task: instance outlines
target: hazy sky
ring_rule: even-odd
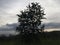
[[[6,32],[4,33],[4,31],[2,33],[1,30],[15,30],[16,27],[15,27],[15,24],[14,23],[17,23],[18,20],[17,19],[19,18],[15,15],[18,14],[21,10],[26,9],[26,7],[29,3],[31,3],[31,2],[39,2],[43,8],[45,9],[44,11],[45,11],[45,13],[46,14],[45,17],[48,19],[44,20],[45,23],[48,23],[46,26],[48,29],[50,28],[51,31],[51,28],[56,28],[57,29],[57,28],[60,28],[60,0],[0,0],[0,25],[1,27],[0,27],[0,31],[1,33],[0,34],[4,33],[4,34],[8,34],[9,32]],[[6,25],[6,24],[11,24],[11,25]],[[2,25],[5,25],[5,26],[2,26]],[[11,33],[13,33],[12,31]],[[52,29],[55,30],[55,29]],[[15,34],[15,31],[14,34]],[[11,23],[12,23],[12,24]],[[13,25],[14,24],[14,25]],[[59,29],[60,30],[60,29]]]
[[[8,24],[11,23],[16,23],[17,22],[17,18],[19,18],[15,15],[19,13],[19,11],[20,11],[26,8],[27,5],[32,2],[39,2],[41,5],[45,10],[46,18],[47,18],[44,22],[49,23],[53,22],[51,23],[60,23],[60,0],[0,0],[0,25],[4,25],[8,23]]]

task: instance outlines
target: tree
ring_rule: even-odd
[[[45,19],[44,14],[45,16],[44,11],[44,9],[39,5],[40,4],[36,2],[35,4],[34,2],[28,5],[26,10],[22,11],[21,10],[21,14],[17,14],[17,15],[19,18],[18,17],[19,26],[15,29],[18,31],[22,34],[23,34],[35,33],[33,34],[41,32],[43,31],[45,26],[43,25],[45,24],[41,25],[42,21],[42,19]],[[40,26],[39,28],[37,27]]]

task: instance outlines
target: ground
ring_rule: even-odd
[[[41,36],[34,35],[25,37],[24,35],[22,39],[21,35],[20,37],[18,36],[15,38],[16,37],[12,38],[12,36],[10,40],[9,38],[4,39],[0,39],[0,45],[60,45],[60,35],[59,37],[58,33],[54,32],[55,33],[46,33],[46,36],[45,34]],[[60,34],[60,33],[59,32],[59,34]],[[28,37],[28,38],[27,39],[27,37]],[[38,37],[38,38],[37,39],[37,37]],[[31,38],[31,39],[30,40],[30,38]]]

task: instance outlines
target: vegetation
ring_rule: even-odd
[[[28,5],[26,10],[22,11],[21,10],[21,14],[18,14],[19,20],[18,18],[19,25],[16,30],[20,32],[22,34],[29,35],[31,33],[35,34],[43,31],[44,29],[44,25],[41,25],[41,21],[42,23],[41,19],[45,19],[44,14],[45,16],[43,8],[39,5],[40,4],[36,2],[35,4],[34,2]],[[39,29],[38,27],[39,25]]]
[[[56,31],[52,32],[46,32],[42,35],[44,36],[39,37],[40,39],[40,40],[37,44],[37,41],[33,40],[31,41],[33,42],[28,43],[27,41],[27,43],[23,40],[25,39],[20,39],[18,35],[15,37],[16,36],[9,38],[3,38],[3,40],[0,36],[0,45],[60,45],[60,31]]]
[[[58,31],[54,32],[43,32],[44,30],[44,26],[45,28],[44,23],[42,26],[41,22],[42,23],[41,19],[45,19],[44,16],[45,15],[44,12],[43,8],[37,3],[30,3],[32,4],[28,5],[26,10],[22,11],[21,10],[21,14],[18,14],[19,19],[18,17],[19,26],[15,29],[20,32],[20,34],[15,36],[5,37],[6,36],[0,37],[0,45],[60,45],[60,32],[59,31],[57,32]],[[39,28],[38,29],[38,27],[39,27]]]
[[[22,13],[17,15],[19,18],[18,17],[19,26],[15,29],[20,32],[19,36],[22,41],[26,43],[29,43],[31,45],[32,41],[34,42],[37,41],[36,43],[37,45],[39,41],[40,43],[40,36],[42,35],[41,32],[43,32],[45,25],[44,27],[44,23],[42,26],[42,19],[45,19],[44,14],[45,16],[43,8],[39,5],[40,4],[36,2],[35,4],[34,2],[28,5],[26,10],[20,12]]]

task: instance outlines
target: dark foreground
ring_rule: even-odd
[[[23,36],[19,36],[19,35],[6,38],[7,37],[0,37],[0,45],[60,45],[60,32],[49,32],[51,33],[46,32],[42,34],[37,35],[39,34],[35,35],[34,34],[29,36],[27,35],[29,37]]]

